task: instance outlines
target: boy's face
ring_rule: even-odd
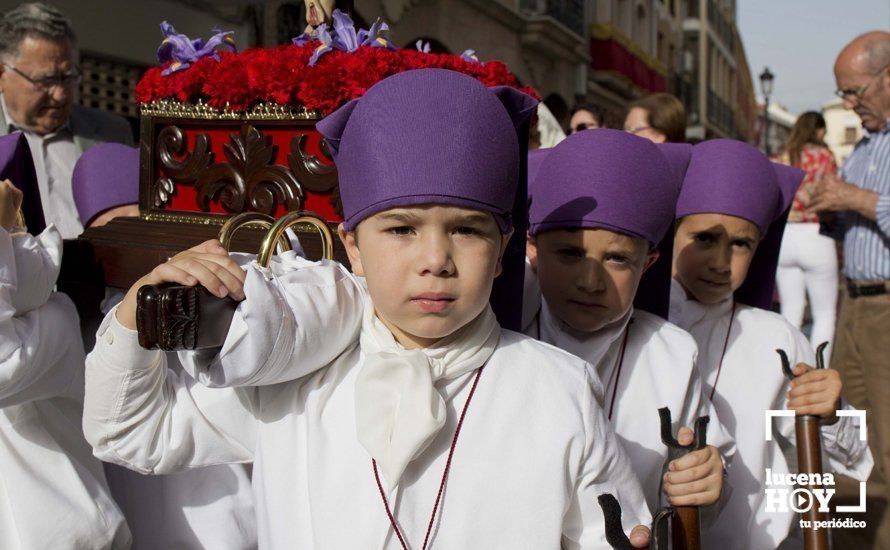
[[[642,275],[658,258],[657,250],[648,251],[648,244],[643,240],[603,229],[580,229],[576,230],[552,230],[528,238],[527,255],[538,276],[543,296],[554,315],[578,332],[594,332],[619,319],[631,306]]]
[[[690,215],[683,218],[677,229],[674,248],[673,275],[686,291],[689,297],[707,305],[719,302],[729,297],[744,281],[759,242],[759,230],[752,222],[733,216],[707,213]]]
[[[501,271],[500,263],[509,235],[502,235],[491,214],[477,210],[450,206],[422,205],[387,210],[363,220],[353,232],[345,232],[341,226],[340,233],[355,274],[365,277],[377,315],[403,346],[410,348],[427,347],[475,319],[487,306],[494,279]]]

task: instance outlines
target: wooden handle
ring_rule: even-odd
[[[699,508],[692,506],[680,506],[675,508],[676,513],[672,525],[672,549],[677,550],[701,550],[699,512]]]
[[[808,415],[806,416],[797,416],[795,425],[797,446],[798,468],[799,473],[808,474],[823,474],[819,417]],[[818,512],[818,502],[812,502],[812,507],[806,512],[802,514],[802,519],[806,520],[811,527],[802,529],[804,540],[804,546],[806,550],[828,550],[828,529],[814,529],[815,522],[828,520],[827,513]],[[812,484],[811,489],[820,488]]]

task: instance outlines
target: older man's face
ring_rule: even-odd
[[[23,74],[18,73],[5,65],[0,67],[0,90],[3,94],[7,110],[12,120],[8,122],[40,135],[44,135],[55,131],[67,121],[75,99],[77,82],[73,80],[64,85],[60,79],[76,67],[74,48],[68,39],[55,40],[26,36],[20,44],[18,55],[4,61]],[[47,78],[56,78],[54,85],[42,88],[28,80],[39,81]]]
[[[860,94],[848,93],[844,98],[844,105],[847,109],[851,109],[861,118],[863,127],[870,131],[881,130],[890,116],[890,66],[884,68],[877,72],[870,71],[868,64],[862,55],[849,55],[841,54],[835,66],[835,75],[838,89],[846,91],[858,91]]]

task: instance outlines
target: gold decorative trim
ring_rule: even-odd
[[[168,223],[184,223],[206,225],[222,226],[230,216],[215,214],[206,214],[202,215],[197,213],[162,213],[158,211],[151,211],[149,212],[141,212],[140,217],[145,220],[150,221],[156,221]]]
[[[235,111],[228,108],[220,109],[211,107],[201,100],[196,103],[183,103],[176,100],[165,99],[141,104],[140,109],[140,115],[145,116],[216,120],[291,120],[295,119],[310,120],[321,119],[320,113],[288,105],[283,105],[271,103],[260,103],[246,111]]]
[[[179,212],[167,213],[161,213],[157,211],[141,212],[140,218],[147,221],[155,221],[169,223],[184,223],[205,225],[212,226],[223,226],[232,216],[220,214],[204,214]],[[305,233],[318,234],[318,228],[313,224],[306,222],[300,222],[288,228],[292,230],[296,233]],[[340,222],[327,222],[329,226],[338,226]]]

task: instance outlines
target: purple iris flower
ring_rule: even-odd
[[[314,37],[309,37],[304,34],[292,40],[295,45],[302,45],[314,40],[320,42],[309,61],[309,66],[314,66],[322,55],[334,49],[349,53],[355,52],[360,46],[383,47],[394,50],[395,46],[385,37],[389,27],[378,18],[369,30],[362,29],[357,31],[351,18],[341,10],[334,10],[333,15],[333,34],[327,24],[321,24],[316,28]]]
[[[358,36],[360,44],[364,46],[368,46],[373,48],[378,47],[384,47],[391,50],[397,50],[396,46],[390,42],[386,35],[389,30],[389,26],[378,17],[369,30],[362,29],[358,31]]]
[[[304,33],[292,39],[292,44],[298,46],[302,46],[312,41],[313,41],[314,37],[307,33]]]
[[[480,62],[475,50],[467,49],[459,57],[465,61],[473,63],[478,63]]]
[[[213,29],[214,34],[206,43],[200,38],[193,40],[182,34],[176,32],[173,26],[165,21],[160,24],[164,39],[158,49],[157,56],[159,63],[163,65],[170,62],[169,66],[161,73],[165,76],[174,72],[188,68],[193,63],[202,58],[209,57],[219,60],[218,48],[228,48],[233,52],[237,52],[233,31],[223,32],[217,28]]]

